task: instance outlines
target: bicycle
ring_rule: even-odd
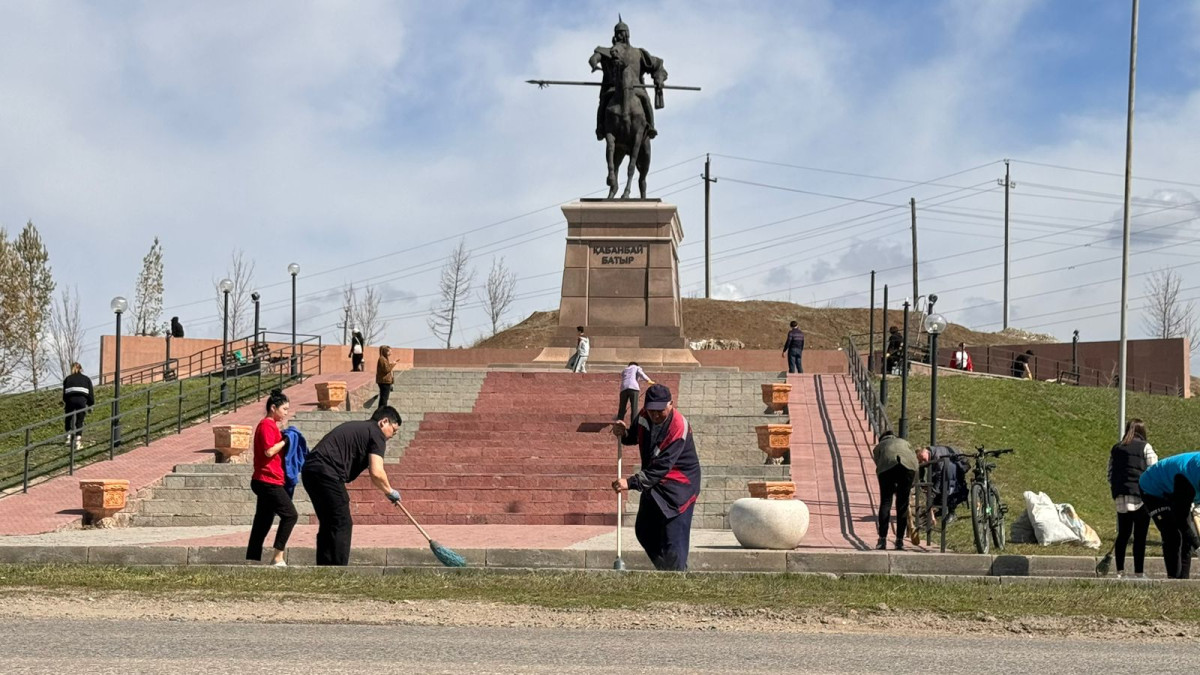
[[[968,500],[975,546],[978,553],[987,554],[993,543],[996,550],[1002,550],[1006,542],[1004,524],[1007,506],[1001,501],[999,491],[992,481],[991,473],[997,465],[993,462],[988,462],[987,457],[994,457],[1013,452],[1012,448],[992,450],[987,450],[982,446],[977,446],[975,454],[961,454],[974,464],[968,495]]]

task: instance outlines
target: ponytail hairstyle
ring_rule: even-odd
[[[1136,418],[1131,418],[1127,423],[1124,437],[1122,439],[1121,444],[1128,444],[1136,440],[1147,441],[1147,435],[1146,426],[1142,419]]]
[[[273,389],[270,393],[266,401],[266,412],[268,415],[275,409],[289,402],[288,397],[283,393],[281,389]]]

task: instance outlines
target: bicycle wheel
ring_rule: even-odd
[[[969,492],[969,507],[975,544],[978,554],[988,554],[990,544],[987,517],[987,505],[984,487],[981,483],[972,483]]]
[[[1006,543],[1005,532],[1004,513],[998,490],[994,485],[989,485],[988,497],[989,527],[993,544],[997,550],[1003,549]]]

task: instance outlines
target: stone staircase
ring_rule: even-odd
[[[403,492],[406,506],[424,524],[615,524],[615,498],[609,486],[616,474],[616,444],[608,431],[579,431],[582,423],[608,422],[616,411],[618,380],[613,373],[519,372],[430,369],[399,372],[391,401],[406,421],[389,445],[385,460],[392,483]],[[695,372],[650,374],[676,392],[675,401],[693,426],[704,477],[693,525],[698,528],[727,528],[728,505],[747,494],[746,483],[752,480],[788,480],[790,466],[763,465],[764,455],[758,450],[754,426],[785,419],[779,415],[763,415],[760,384],[783,379],[780,373]],[[181,464],[158,485],[141,492],[131,508],[130,524],[137,526],[246,525],[252,521],[255,499],[249,488],[251,468],[248,464]],[[352,411],[301,411],[291,420],[305,435],[311,447],[340,422],[364,418],[374,388],[364,388],[350,395]],[[349,487],[356,524],[398,524],[408,522],[363,476]],[[313,512],[301,485],[295,499],[303,521]],[[624,474],[637,471],[637,447],[627,447]],[[636,513],[638,495],[634,494],[626,513]]]

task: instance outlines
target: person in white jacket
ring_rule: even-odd
[[[586,336],[584,326],[577,326],[578,335],[576,352],[573,357],[574,363],[572,370],[577,373],[586,373],[586,363],[590,350],[590,339]]]

